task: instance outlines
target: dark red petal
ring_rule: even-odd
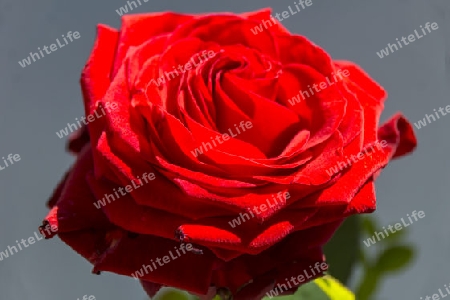
[[[398,146],[395,153],[394,152],[393,158],[397,158],[410,153],[415,149],[417,145],[417,140],[413,128],[409,122],[400,114],[396,114],[389,120],[378,129],[378,135],[380,139],[392,140],[396,138],[398,139]]]
[[[155,283],[148,281],[140,280],[141,284],[143,287],[146,293],[152,298],[154,297],[163,286],[163,285]]]
[[[327,223],[315,228],[295,232],[276,245],[262,252],[258,255],[243,255],[233,260],[218,268],[215,272],[213,281],[216,286],[225,286],[234,292],[252,279],[257,280],[260,276],[264,278],[268,274],[272,280],[284,280],[284,278],[277,277],[287,270],[295,270],[298,275],[303,273],[304,269],[313,262],[323,262],[323,254],[321,249],[341,223],[341,221]],[[294,261],[298,263],[293,265]],[[303,242],[308,240],[308,243]]]
[[[77,160],[67,178],[65,184],[55,205],[44,220],[45,223],[49,223],[57,228],[58,233],[70,232],[80,230],[94,228],[102,228],[110,226],[110,224],[102,212],[94,207],[93,203],[95,199],[87,183],[86,175],[93,170],[93,166],[92,153],[89,146],[86,146],[78,156]]]
[[[200,255],[188,251],[184,254],[179,250],[180,255],[178,255],[175,249],[180,249],[180,243],[172,240],[146,235],[141,235],[131,238],[126,235],[122,235],[112,242],[110,250],[104,252],[102,256],[96,263],[93,271],[108,271],[123,275],[130,276],[135,272],[140,270],[145,265],[151,266],[153,270],[147,268],[147,273],[143,270],[142,277],[138,275],[139,279],[156,283],[167,286],[171,286],[201,294],[206,294],[210,286],[213,264],[216,259],[209,251],[205,251]],[[170,258],[170,262],[162,265],[157,264],[156,258],[162,259],[165,255]],[[152,259],[156,266],[156,270],[152,265]]]
[[[85,145],[89,143],[90,139],[89,136],[89,132],[87,126],[82,126],[80,129],[75,132],[69,137],[69,141],[67,145],[67,150],[73,153],[73,154],[77,154],[82,150]]]
[[[71,171],[71,169],[67,170],[63,177],[60,181],[47,202],[47,206],[50,208],[52,208],[58,201],[61,195],[63,189],[66,183]]]

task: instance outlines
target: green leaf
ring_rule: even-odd
[[[370,297],[375,291],[378,285],[379,279],[379,274],[372,269],[368,269],[365,273],[361,283],[356,291],[356,295],[358,300],[366,300],[370,299]]]
[[[154,300],[196,300],[199,299],[195,296],[191,295],[187,292],[173,288],[163,288],[151,299]]]
[[[328,272],[333,276],[345,284],[347,283],[353,268],[358,261],[358,256],[361,244],[361,233],[360,235],[361,220],[359,216],[352,216],[347,218],[324,248],[324,252],[326,257],[326,260],[329,266]]]
[[[361,223],[362,227],[367,235],[371,236],[376,232],[378,227],[375,221],[375,219],[368,216],[363,216],[362,219]]]
[[[338,281],[329,275],[322,277],[303,285],[292,295],[273,297],[264,297],[263,300],[298,300],[300,299],[305,300],[355,300],[355,297],[353,293],[345,287]],[[198,298],[184,291],[173,288],[162,288],[152,300],[198,300]],[[220,296],[216,296],[213,300],[220,300]]]
[[[291,299],[302,299],[321,300],[328,300],[330,299],[324,291],[317,285],[315,281],[313,281],[303,285],[302,285],[292,297],[294,297]]]
[[[332,277],[330,276],[324,276],[326,277],[319,278],[314,281],[315,285],[316,284],[326,293],[330,300],[355,300],[355,295],[338,281]]]
[[[300,300],[298,299],[305,300],[355,300],[354,294],[345,287],[337,280],[330,276],[325,276],[303,285],[292,295],[275,297],[272,298],[268,297],[263,298],[263,300]]]
[[[303,285],[292,295],[273,297],[272,298],[268,297],[264,297],[263,300],[296,300],[300,299],[309,300],[330,300],[330,299],[314,281],[309,282]]]
[[[376,268],[377,272],[393,272],[398,271],[406,266],[412,259],[414,255],[414,249],[408,246],[396,246],[387,249],[380,255],[378,259],[376,264]]]

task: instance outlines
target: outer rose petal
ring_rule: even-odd
[[[363,108],[364,116],[364,129],[363,133],[364,139],[364,145],[372,143],[377,139],[377,130],[381,113],[384,108],[384,102],[387,96],[385,90],[372,79],[359,67],[354,63],[343,61],[339,61],[335,63],[338,68],[349,70],[349,76],[344,80],[347,87],[356,97],[360,102]]]
[[[102,212],[94,207],[93,203],[95,199],[87,183],[87,174],[93,170],[93,166],[92,153],[89,145],[86,145],[78,157],[72,169],[68,174],[62,186],[58,188],[59,196],[57,202],[53,205],[52,209],[44,220],[57,228],[58,233],[68,232],[85,229],[111,227],[109,223]]]
[[[115,57],[115,51],[119,35],[118,31],[104,25],[99,25],[97,29],[97,36],[95,44],[90,56],[83,70],[80,81],[84,100],[85,112],[86,116],[93,114],[99,111],[99,101],[102,99],[110,85],[111,81],[111,73]],[[97,141],[100,136],[102,128],[104,128],[104,119],[100,118],[93,122],[89,123],[88,127],[90,140],[94,150]],[[93,155],[96,156],[95,150]],[[95,169],[99,169],[98,165]]]
[[[416,148],[417,144],[417,140],[414,133],[413,128],[409,122],[400,114],[397,114],[388,121],[378,130],[378,135],[380,139],[391,140],[396,137],[399,145],[393,155],[393,158],[397,158],[410,153]]]
[[[101,100],[109,87],[111,80],[111,73],[115,57],[116,46],[119,38],[119,32],[116,30],[104,25],[98,25],[97,30],[97,36],[95,44],[90,56],[83,70],[81,78],[81,83],[85,104],[85,109],[86,115],[92,114],[97,106],[97,101]],[[92,122],[89,127],[93,125],[98,122]]]
[[[61,196],[62,191],[66,183],[68,177],[71,171],[70,168],[65,174],[58,184],[56,188],[54,190],[47,203],[48,208],[52,208],[58,201]]]
[[[117,47],[117,54],[114,66],[113,75],[114,77],[131,47],[140,45],[153,37],[166,33],[171,32],[180,25],[194,18],[193,16],[180,14],[171,12],[167,12],[165,13],[151,13],[126,15],[122,17],[122,26],[120,32],[120,38]]]
[[[269,8],[265,8],[267,9],[262,9],[258,11],[245,13],[241,14],[242,17],[257,21],[260,23],[263,21],[271,20],[271,13],[273,11]],[[269,27],[267,30],[271,31],[275,34],[282,35],[290,35],[290,32],[280,23],[278,22],[274,25]]]

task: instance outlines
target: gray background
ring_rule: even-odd
[[[23,157],[21,161],[0,172],[1,207],[0,212],[0,251],[19,240],[33,235],[47,211],[44,203],[57,182],[73,161],[73,157],[64,152],[65,142],[54,133],[84,113],[78,82],[80,73],[93,45],[96,23],[105,23],[117,28],[120,24],[120,16],[114,11],[127,2],[123,0],[94,1],[90,0],[39,0],[0,0],[0,156],[17,153]],[[289,30],[306,36],[327,50],[334,58],[355,61],[387,89],[389,96],[383,116],[383,121],[397,111],[402,111],[413,123],[442,106],[450,104],[448,85],[450,81],[450,0],[313,0],[312,6],[282,22]],[[418,247],[417,261],[405,272],[391,277],[381,285],[377,299],[415,299],[432,294],[450,282],[449,266],[450,240],[448,236],[450,204],[447,190],[450,183],[450,172],[448,155],[450,148],[449,133],[450,115],[416,131],[420,145],[414,155],[394,162],[384,171],[377,184],[378,204],[377,217],[381,226],[395,223],[414,210],[425,210],[426,217],[409,227],[408,239]],[[144,299],[144,293],[133,279],[112,274],[90,275],[91,265],[56,238],[48,241],[41,241],[0,262],[0,299],[81,299],[84,294],[93,295],[98,299]],[[170,10],[179,12],[248,11],[271,6],[275,12],[282,12],[295,1],[256,0],[224,1],[198,0],[181,1],[167,0],[161,1],[151,0],[132,12],[153,12]],[[39,47],[51,44],[55,39],[69,31],[80,31],[81,38],[23,69],[17,62]],[[438,22],[439,29],[383,59],[379,58],[375,53],[397,38],[411,33],[427,22]]]

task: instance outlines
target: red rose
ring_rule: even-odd
[[[285,278],[297,277],[314,264],[323,262],[322,247],[345,218],[352,214],[375,211],[374,178],[390,159],[409,153],[417,144],[411,125],[399,114],[380,127],[378,123],[386,92],[355,64],[331,59],[327,53],[304,37],[291,34],[280,26],[273,26],[255,35],[251,29],[270,17],[267,10],[242,15],[222,14],[198,16],[169,13],[129,15],[123,17],[121,31],[100,25],[95,46],[83,72],[81,81],[84,97],[86,115],[97,116],[68,143],[71,151],[77,154],[77,161],[56,190],[49,202],[51,209],[43,224],[56,226],[60,238],[94,265],[93,272],[108,271],[140,278],[146,290],[152,295],[161,286],[172,286],[205,295],[210,288],[227,288],[239,299],[256,299],[278,284],[286,284]],[[299,286],[289,286],[291,292]]]

